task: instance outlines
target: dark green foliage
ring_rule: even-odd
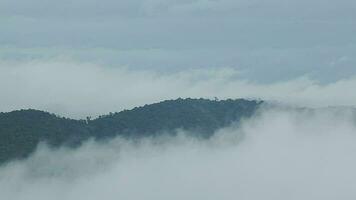
[[[135,138],[150,136],[154,136],[163,132],[173,134],[176,129],[182,129],[190,131],[199,137],[210,137],[216,130],[242,118],[251,116],[261,103],[260,101],[234,100],[215,101],[203,99],[187,99],[168,100],[158,103],[106,115],[96,119],[78,120],[74,120],[60,117],[46,112],[34,110],[23,110],[6,113],[0,113],[0,163],[13,159],[27,158],[36,148],[39,142],[44,141],[54,148],[63,145],[74,147],[79,145],[84,141],[92,137],[98,140],[107,139],[120,135],[124,137]]]
[[[78,145],[82,141],[90,136],[90,134],[86,125],[85,121],[79,120],[74,120],[62,118],[56,116],[45,112],[34,110],[21,110],[7,113],[0,113],[0,162],[14,158],[22,158],[26,157],[33,152],[39,142],[43,141],[54,147],[61,145]]]
[[[239,120],[243,117],[249,117],[256,109],[260,102],[243,100],[236,100],[214,101],[203,99],[186,99],[181,99],[164,101],[159,103],[144,106],[101,117],[90,122],[90,124],[97,137],[111,137],[119,134],[127,136],[150,136],[155,133],[157,133],[174,130],[179,128],[192,131],[196,134],[209,137],[216,129],[229,125],[233,121]]]

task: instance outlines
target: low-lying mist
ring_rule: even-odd
[[[13,200],[75,200],[79,199],[92,200],[102,199],[111,200],[124,199],[171,200],[192,199],[196,200],[223,199],[241,200],[268,199],[280,200],[289,199],[356,199],[356,156],[356,124],[354,110],[345,108],[335,108],[315,110],[279,109],[263,109],[252,118],[220,130],[211,139],[203,140],[188,136],[195,133],[179,132],[178,136],[165,136],[132,142],[121,138],[116,138],[106,143],[90,141],[76,150],[64,148],[53,150],[43,144],[38,147],[36,153],[26,160],[11,162],[0,168],[0,199]]]
[[[355,106],[356,93],[352,91],[356,88],[356,77],[351,77],[347,79],[341,79],[324,85],[313,79],[306,74],[294,79],[281,80],[269,83],[261,83],[245,79],[241,75],[242,71],[235,68],[226,67],[193,69],[184,69],[177,72],[161,72],[153,70],[132,69],[127,67],[106,67],[95,64],[63,60],[51,60],[45,61],[41,60],[29,62],[5,62],[0,60],[0,111],[5,112],[21,109],[32,108],[47,111],[71,118],[83,119],[87,116],[97,117],[104,114],[162,101],[167,99],[188,98],[203,98],[212,99],[216,97],[220,99],[236,98],[258,99],[260,98],[267,101],[274,101],[292,105],[313,107],[336,106]],[[9,86],[17,86],[13,88]]]

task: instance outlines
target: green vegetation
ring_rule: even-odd
[[[52,147],[58,147],[64,145],[75,147],[79,145],[84,141],[90,138],[94,138],[97,140],[109,139],[116,136],[120,136],[130,138],[137,138],[150,136],[154,136],[164,133],[175,134],[175,130],[182,129],[190,131],[195,136],[204,138],[209,137],[218,129],[239,120],[244,117],[250,117],[262,102],[258,101],[250,101],[241,99],[233,100],[214,101],[205,99],[188,99],[169,100],[158,103],[110,114],[91,120],[75,120],[61,117],[45,112],[31,109],[15,111],[7,113],[0,113],[0,163],[14,159],[20,159],[28,157],[36,148],[39,142],[46,142]]]

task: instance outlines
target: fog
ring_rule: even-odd
[[[322,109],[311,112],[304,110],[264,108],[251,119],[245,120],[239,125],[235,124],[217,131],[214,137],[208,140],[201,140],[188,136],[195,133],[187,133],[181,130],[175,130],[181,133],[174,137],[163,136],[154,140],[150,139],[134,142],[118,138],[105,143],[88,142],[77,150],[63,148],[55,150],[47,148],[45,144],[41,144],[35,154],[25,161],[14,161],[0,168],[0,198],[10,200],[40,200],[51,199],[66,200],[85,199],[89,200],[106,199],[145,199],[149,200],[172,199],[244,199],[248,200],[259,199],[324,199],[355,199],[356,173],[353,173],[356,167],[355,150],[356,134],[355,112],[348,108],[334,108]]]
[[[49,111],[63,116],[75,118],[84,118],[88,116],[96,116],[109,113],[170,99],[190,97],[195,98],[211,98],[218,97],[219,99],[236,98],[260,98],[264,100],[302,106],[322,107],[327,106],[355,106],[356,95],[353,91],[356,86],[356,81],[355,77],[340,80],[327,84],[322,84],[307,76],[302,76],[295,79],[283,80],[267,84],[262,84],[240,77],[240,71],[230,67],[198,69],[187,69],[171,73],[152,70],[134,69],[123,67],[110,68],[90,63],[62,59],[56,60],[34,60],[30,62],[12,62],[6,61],[0,62],[0,111],[11,111],[16,109],[31,108]]]

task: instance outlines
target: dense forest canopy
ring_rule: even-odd
[[[182,129],[189,131],[195,136],[205,138],[209,137],[218,129],[228,125],[245,117],[250,117],[256,110],[263,101],[246,100],[242,99],[232,100],[231,99],[218,101],[219,100],[197,99],[178,99],[174,100],[169,100],[132,109],[101,116],[95,119],[76,120],[60,117],[50,113],[31,109],[25,110],[21,110],[5,113],[0,113],[0,163],[10,160],[25,158],[35,151],[37,145],[41,142],[45,142],[52,147],[58,147],[64,145],[75,147],[79,145],[90,138],[98,140],[108,139],[118,136],[130,138],[136,138],[160,135],[163,133],[175,134],[175,130]]]

